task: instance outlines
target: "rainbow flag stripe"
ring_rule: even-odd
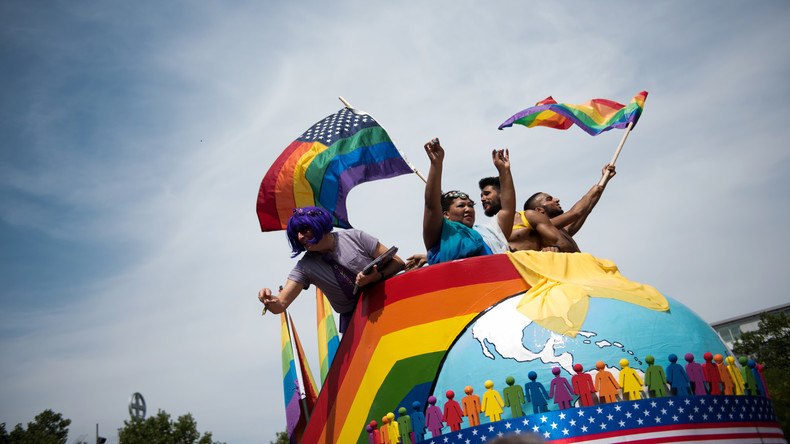
[[[537,103],[534,107],[528,108],[512,116],[499,126],[499,130],[517,123],[528,127],[543,126],[558,129],[569,129],[574,123],[589,134],[594,136],[614,128],[626,128],[631,121],[635,125],[641,115],[648,92],[644,91],[636,95],[627,106],[619,103],[604,99],[593,99],[581,105],[559,104],[551,97]]]
[[[334,318],[329,302],[324,294],[316,287],[317,327],[321,383],[323,385],[330,366],[331,366],[339,344],[339,338]]]
[[[436,265],[407,273],[409,277],[395,276],[363,296],[337,351],[338,358],[330,369],[306,429],[303,442],[318,443],[368,443],[368,436],[364,429],[366,424],[402,407],[411,408],[411,402],[418,401],[425,404],[444,357],[450,347],[471,321],[483,311],[500,300],[527,290],[527,286],[505,255],[491,255]]]
[[[309,366],[305,353],[298,336],[297,331],[292,318],[289,313],[289,319],[291,323],[291,327],[293,334],[293,339],[299,360],[300,372],[304,387],[305,399],[308,415],[313,410],[318,394],[318,390],[311,372]]]
[[[286,148],[270,168],[262,181],[257,200],[257,213],[262,231],[284,230],[294,208],[309,206],[320,206],[331,212],[337,227],[350,228],[345,202],[350,189],[361,183],[413,172],[384,130],[369,114],[356,110],[344,108],[315,124]]]

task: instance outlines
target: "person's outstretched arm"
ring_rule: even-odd
[[[596,184],[567,212],[552,219],[552,223],[559,228],[565,228],[571,236],[578,232],[599,200],[608,181],[616,174],[615,167],[611,165],[606,165],[601,172],[604,179],[604,184],[600,185]]]
[[[289,279],[288,279],[285,285],[278,295],[274,296],[269,288],[264,288],[259,291],[258,297],[260,301],[265,305],[267,310],[275,314],[282,313],[302,291],[304,287],[304,285]]]
[[[514,184],[510,167],[509,154],[509,150],[494,150],[492,153],[493,162],[499,173],[500,189],[500,200],[501,208],[497,215],[498,220],[498,224],[504,235],[505,239],[509,239],[512,231],[515,214],[515,210],[516,200]]]
[[[434,139],[423,145],[430,161],[430,167],[425,189],[425,202],[423,226],[423,237],[426,251],[430,251],[441,239],[442,221],[443,215],[441,203],[441,181],[444,153],[438,139]]]
[[[566,238],[545,214],[532,210],[525,210],[525,216],[529,223],[539,235],[541,240],[542,251],[565,252],[575,252],[579,250],[570,242]]]

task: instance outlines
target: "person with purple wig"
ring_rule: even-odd
[[[400,272],[405,266],[403,260],[396,256],[379,270],[376,265],[369,274],[364,275],[360,272],[373,260],[388,250],[379,240],[360,230],[353,229],[333,232],[333,218],[325,209],[317,207],[295,208],[285,231],[294,256],[306,252],[290,273],[285,285],[279,294],[275,296],[269,288],[264,288],[259,291],[258,298],[271,312],[277,314],[283,312],[303,290],[314,284],[324,293],[335,311],[340,314],[340,332],[344,334],[359,297],[353,293],[354,285],[361,287],[382,281]]]

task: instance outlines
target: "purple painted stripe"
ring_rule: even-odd
[[[301,415],[300,404],[299,406],[300,399],[300,395],[297,391],[292,397],[286,406],[286,413],[287,431],[290,438],[292,436],[294,431],[298,424]]]

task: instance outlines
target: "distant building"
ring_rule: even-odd
[[[790,317],[790,303],[765,309],[759,311],[717,322],[711,324],[712,328],[721,336],[730,350],[731,350],[736,339],[739,339],[742,333],[757,330],[761,314],[766,312],[773,315],[778,314],[783,312]]]

